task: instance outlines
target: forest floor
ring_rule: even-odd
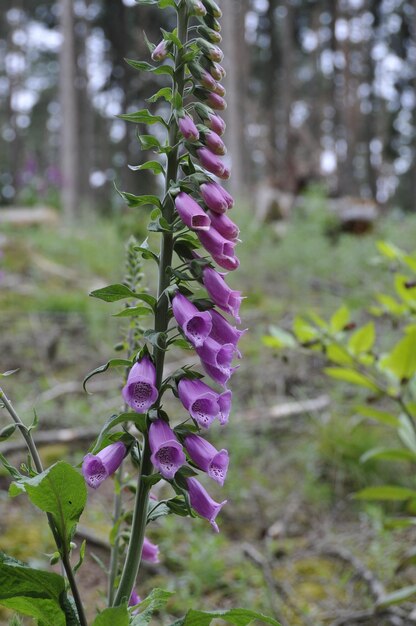
[[[212,431],[212,443],[229,448],[232,461],[228,480],[221,492],[230,502],[220,515],[221,534],[215,536],[203,520],[162,518],[151,529],[148,536],[160,545],[161,564],[145,568],[139,590],[142,597],[155,585],[175,592],[168,606],[171,616],[179,616],[188,608],[250,607],[277,616],[285,626],[331,626],[354,623],[354,614],[367,626],[390,624],[387,618],[366,616],[373,607],[372,587],[379,581],[390,591],[416,582],[416,568],[398,566],[416,540],[416,531],[389,529],[384,522],[395,509],[353,500],[354,491],[380,480],[392,482],[392,466],[378,462],[359,464],[360,455],[371,446],[380,445],[388,434],[381,428],[354,418],[352,406],[357,400],[346,388],[330,385],[322,372],[321,357],[292,354],[283,358],[264,345],[263,339],[271,323],[289,328],[293,317],[310,309],[327,318],[345,301],[353,312],[370,305],[372,294],[390,288],[391,276],[377,259],[376,240],[385,238],[411,251],[415,241],[416,219],[398,216],[379,221],[375,232],[363,237],[343,235],[334,243],[325,234],[326,218],[319,199],[312,196],[290,224],[286,236],[280,240],[269,225],[258,225],[248,211],[236,211],[235,219],[242,224],[241,271],[229,280],[248,295],[242,310],[243,324],[251,329],[240,342],[244,358],[232,384],[236,404],[228,428]],[[118,308],[87,297],[90,290],[121,279],[127,226],[120,218],[85,223],[71,233],[59,228],[25,228],[4,232],[0,305],[0,371],[20,368],[17,374],[4,380],[5,388],[28,424],[36,407],[41,430],[99,425],[120,407],[118,372],[110,370],[90,384],[91,396],[82,391],[82,380],[86,373],[115,356],[113,348],[123,334],[123,323],[111,316]],[[0,549],[28,562],[47,561],[45,554],[53,551],[46,526],[20,498],[10,501],[7,495],[8,478],[0,475]],[[106,564],[109,555],[104,547],[92,547],[79,575],[90,612],[103,605],[103,575],[91,552]],[[111,483],[91,495],[82,524],[106,541],[110,527]],[[271,406],[315,398],[329,395],[329,405],[322,410],[282,419],[271,418]],[[54,444],[41,449],[46,464],[65,457],[79,463],[84,453],[83,445]],[[394,466],[394,481],[407,480],[408,465]],[[145,238],[142,221],[135,225],[137,237]],[[174,361],[186,358],[180,351],[169,358]],[[172,410],[179,418],[179,406],[172,402]],[[213,489],[214,497],[221,497],[220,490]],[[12,457],[17,463],[25,454]],[[0,444],[1,453],[9,442]]]

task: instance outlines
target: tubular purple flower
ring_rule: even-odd
[[[167,57],[169,50],[169,46],[167,41],[166,40],[162,40],[154,49],[151,55],[152,60],[155,61],[159,62],[163,60]]]
[[[241,337],[247,330],[240,330],[233,326],[219,313],[215,309],[211,309],[210,311],[212,322],[212,330],[209,336],[219,343],[232,343],[236,347]],[[242,355],[238,352],[239,359]]]
[[[152,454],[151,461],[155,467],[165,479],[172,480],[180,467],[187,461],[181,446],[172,430],[164,420],[159,419],[150,424],[149,433],[149,443]]]
[[[191,229],[197,231],[209,231],[211,222],[210,218],[207,214],[191,196],[181,191],[175,198],[175,207],[183,223]]]
[[[224,386],[229,380],[236,368],[231,367],[231,363],[233,359],[234,355],[237,351],[233,344],[225,344],[221,345],[212,338],[208,338],[201,347],[197,348],[196,351],[201,360],[201,364],[210,377],[216,382]]]
[[[203,139],[207,147],[215,154],[220,155],[224,155],[226,152],[226,148],[224,143],[219,135],[213,131],[210,131],[204,134]]]
[[[215,502],[205,489],[199,482],[197,479],[192,477],[187,479],[187,483],[190,501],[192,508],[202,517],[208,520],[215,531],[215,532],[219,532],[218,526],[215,520],[221,509],[227,502],[226,500],[220,503]]]
[[[219,396],[218,400],[220,408],[220,412],[218,418],[221,425],[225,425],[228,421],[231,410],[232,400],[232,393],[229,389]]]
[[[229,368],[217,367],[208,363],[201,361],[203,367],[206,373],[211,377],[213,381],[225,387],[234,372],[238,367]]]
[[[221,274],[208,266],[203,269],[203,283],[209,295],[217,306],[234,317],[239,324],[240,322],[239,311],[242,300],[241,292],[233,290],[228,286]]]
[[[122,463],[126,453],[126,446],[121,442],[116,442],[104,448],[96,455],[88,453],[84,458],[82,466],[82,473],[87,484],[94,489],[98,488],[100,484],[116,471]]]
[[[223,161],[216,155],[208,149],[204,147],[200,147],[202,148],[197,149],[197,154],[202,166],[210,172],[219,177],[222,178],[226,171],[226,167]]]
[[[235,242],[230,241],[221,235],[216,229],[211,226],[209,230],[197,233],[199,239],[202,244],[209,253],[218,257],[232,257],[234,254]]]
[[[133,607],[140,603],[141,602],[141,598],[140,597],[137,593],[135,589],[133,589],[131,593],[128,605],[129,607]],[[133,615],[135,613],[134,611]]]
[[[186,449],[192,461],[201,469],[207,473],[209,477],[223,486],[227,473],[229,462],[229,456],[227,450],[223,449],[219,451],[211,444],[203,438],[197,435],[191,434],[184,439]]]
[[[184,116],[179,118],[178,123],[179,129],[183,137],[189,141],[194,141],[199,139],[199,132],[193,120],[188,114]]]
[[[158,396],[158,391],[155,385],[156,381],[156,371],[153,363],[149,357],[145,356],[141,360],[134,364],[129,373],[126,384],[122,390],[122,394],[125,401],[133,410],[139,413],[145,413],[155,402]]]
[[[212,329],[211,315],[207,312],[200,312],[195,305],[188,300],[183,294],[177,292],[172,301],[172,307],[175,318],[187,338],[195,348],[202,345]]]
[[[215,212],[210,212],[209,216],[211,220],[211,225],[226,239],[233,241],[237,240],[240,232],[238,227],[227,215],[223,214],[219,215]]]
[[[197,379],[193,380],[184,378],[178,382],[178,391],[179,397],[183,405],[190,414],[193,419],[203,428],[208,428],[217,416],[221,420],[220,414],[225,403],[221,403],[219,394],[201,380]]]
[[[224,213],[228,210],[228,205],[226,200],[224,196],[221,192],[221,186],[214,182],[210,182],[208,183],[203,183],[200,187],[201,195],[206,205],[213,211],[220,214]]]
[[[213,260],[222,268],[228,271],[233,271],[239,268],[240,264],[238,257],[234,255],[232,256],[220,256],[212,255]]]
[[[159,563],[159,547],[155,544],[145,537],[143,542],[142,555],[143,560],[153,563]]]

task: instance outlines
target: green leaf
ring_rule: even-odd
[[[154,612],[164,607],[169,599],[174,594],[172,593],[158,588],[154,588],[147,598],[140,603],[139,607],[140,613],[134,616],[130,626],[147,626],[152,619]]]
[[[101,445],[105,437],[111,429],[120,424],[129,422],[133,422],[137,428],[141,432],[145,432],[146,428],[146,416],[147,415],[133,412],[128,412],[117,415],[113,415],[106,421],[99,434],[96,442],[93,448],[93,453],[95,453],[101,449]]]
[[[295,348],[297,344],[295,339],[293,335],[279,327],[275,326],[271,326],[269,330],[270,334],[269,336],[263,336],[262,340],[265,345],[271,348],[277,349],[286,348]]]
[[[109,368],[121,366],[128,367],[132,367],[132,362],[128,360],[124,359],[110,359],[107,363],[96,368],[92,371],[84,378],[83,383],[83,387],[86,392],[86,384],[94,375],[102,373],[108,370]]]
[[[396,274],[394,279],[396,293],[400,297],[402,301],[406,303],[409,307],[414,309],[416,305],[415,293],[414,289],[409,289],[405,286],[409,281],[409,277],[400,274]]]
[[[118,117],[126,121],[137,123],[144,123],[150,125],[157,124],[155,123],[160,123],[166,126],[165,120],[160,116],[156,116],[152,114],[147,109],[143,109],[132,113],[119,115]]]
[[[84,539],[81,545],[79,555],[79,559],[75,566],[74,565],[73,569],[74,575],[82,565],[85,558],[86,542]]]
[[[157,332],[153,330],[147,330],[144,334],[144,338],[155,347],[162,350],[165,350],[167,335],[165,332]]]
[[[332,331],[337,332],[343,330],[350,320],[350,313],[348,308],[344,305],[338,309],[332,316],[330,322],[330,326]]]
[[[128,307],[117,313],[112,315],[114,317],[128,318],[133,317],[139,317],[146,316],[152,313],[152,309],[145,307],[138,306],[136,307]]]
[[[416,329],[413,329],[412,331],[405,335],[383,359],[380,363],[380,366],[389,370],[397,377],[399,381],[405,381],[410,379],[416,372]]]
[[[136,298],[136,295],[130,288],[123,284],[113,284],[106,287],[90,292],[90,296],[103,300],[107,302],[113,302],[118,301],[122,299],[129,298]]]
[[[172,93],[173,95],[172,88],[170,87],[164,87],[160,89],[159,89],[154,95],[147,99],[147,102],[151,103],[155,103],[156,102],[160,99],[162,98],[166,100],[166,101],[170,103],[172,99]]]
[[[157,161],[152,160],[138,166],[129,166],[131,170],[135,171],[150,170],[155,174],[163,174],[165,173],[162,164]]]
[[[373,391],[379,391],[377,385],[367,378],[362,374],[354,370],[343,368],[330,367],[328,368],[324,368],[324,372],[329,376],[335,379],[343,381],[369,389]]]
[[[9,424],[0,430],[0,442],[4,441],[10,438],[14,433],[18,425],[14,424]]]
[[[356,407],[356,411],[363,416],[373,419],[381,423],[397,428],[400,426],[400,421],[398,417],[391,414],[387,412],[379,410],[370,406],[363,405]]]
[[[240,609],[222,610],[210,612],[199,611],[190,609],[185,617],[174,622],[171,626],[209,626],[214,619],[221,619],[236,626],[248,626],[252,621],[257,620],[272,626],[281,626],[275,619],[253,611],[245,609]]]
[[[0,552],[0,604],[21,614],[35,618],[43,626],[66,626],[67,623],[62,605],[66,598],[65,593],[65,580],[57,574],[30,568],[24,564]]]
[[[416,498],[416,491],[405,487],[393,486],[383,485],[385,486],[380,486],[368,487],[358,492],[353,496],[357,499],[368,500],[404,501]]]
[[[412,585],[403,588],[389,594],[384,595],[377,603],[377,608],[384,608],[392,605],[399,604],[413,597],[416,593],[416,585]]]
[[[410,450],[402,449],[391,449],[383,447],[377,447],[369,450],[363,454],[360,458],[360,462],[363,463],[373,459],[381,460],[394,461],[405,461],[416,462],[416,454]]]
[[[401,259],[403,252],[396,246],[388,242],[380,240],[376,244],[379,251],[382,255],[391,260]]]
[[[159,140],[156,137],[152,135],[139,135],[139,139],[141,146],[143,150],[149,150],[153,148],[155,148],[159,149],[162,147]]]
[[[349,348],[353,354],[357,355],[364,352],[369,352],[372,348],[374,344],[376,336],[375,331],[375,327],[373,322],[370,322],[364,326],[353,333],[350,338],[348,344]]]
[[[348,353],[346,348],[335,343],[332,343],[326,346],[326,355],[329,361],[341,365],[352,365],[353,361],[352,357]]]
[[[386,294],[382,294],[378,293],[380,294],[376,294],[376,298],[380,303],[385,311],[393,315],[397,316],[401,316],[406,310],[406,306],[398,302],[391,296]]]
[[[306,343],[319,337],[319,333],[313,326],[306,322],[302,317],[296,316],[294,320],[293,327],[293,331],[298,341],[302,343]]]
[[[144,61],[138,61],[130,59],[125,59],[127,63],[135,69],[142,71],[149,72],[153,73],[157,75],[166,75],[173,76],[174,70],[171,65],[166,65],[154,66]]]
[[[129,626],[129,614],[126,603],[122,605],[117,607],[108,608],[101,612],[95,619],[92,626]]]
[[[160,199],[155,195],[143,195],[137,196],[133,194],[126,192],[122,192],[117,189],[118,192],[125,201],[130,208],[135,208],[148,205],[158,207],[160,208]]]
[[[31,502],[41,510],[52,515],[57,530],[61,539],[66,546],[66,550],[69,551],[69,545],[73,537],[75,529],[86,503],[87,497],[87,491],[84,479],[79,472],[66,462],[60,461],[43,472],[32,478],[21,478],[15,487],[26,492]],[[12,491],[13,496],[17,492]]]

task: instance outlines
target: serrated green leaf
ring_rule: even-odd
[[[354,494],[354,498],[365,500],[375,500],[398,501],[404,501],[416,498],[416,491],[408,488],[396,486],[383,485],[383,486],[368,487]]]
[[[130,422],[134,423],[137,429],[141,432],[145,432],[146,428],[146,415],[134,412],[130,412],[126,413],[122,413],[117,415],[113,415],[106,421],[99,434],[93,449],[93,454],[100,450],[103,440],[111,429],[120,424]]]
[[[164,607],[169,599],[174,594],[156,587],[147,598],[140,603],[139,608],[140,613],[133,616],[131,626],[147,626],[152,619],[154,612]]]
[[[83,383],[83,387],[86,392],[86,384],[92,377],[96,375],[104,372],[108,370],[109,368],[122,366],[127,367],[131,367],[133,363],[129,360],[123,359],[110,359],[107,363],[96,368],[92,371],[84,378]]]
[[[32,617],[44,626],[66,626],[67,622],[62,606],[65,597],[65,580],[57,574],[30,568],[24,564],[0,552],[0,604],[21,614]]]
[[[154,95],[148,98],[147,97],[147,102],[151,103],[155,103],[156,102],[160,99],[162,98],[166,100],[166,101],[170,103],[172,101],[172,97],[173,93],[171,87],[164,87],[160,89],[154,94]]]
[[[20,479],[17,487],[24,489],[32,503],[41,510],[52,515],[61,540],[65,543],[67,552],[75,530],[75,529],[86,503],[87,493],[84,478],[70,465],[63,461],[59,461],[43,472],[32,478]]]
[[[134,317],[141,317],[149,315],[153,312],[151,308],[138,306],[136,307],[128,307],[119,312],[112,315],[114,317],[129,318]]]
[[[351,336],[348,342],[348,346],[351,352],[356,355],[360,354],[364,352],[369,352],[372,348],[374,344],[376,336],[374,322],[369,322],[369,323],[355,331]]]
[[[108,608],[101,612],[95,619],[92,626],[129,626],[129,620],[130,618],[128,609],[126,603],[120,606]]]
[[[363,387],[369,389],[373,391],[379,391],[379,390],[376,384],[365,376],[357,371],[345,368],[329,367],[328,368],[324,368],[324,372],[329,376],[335,379],[339,380]]]
[[[221,619],[236,626],[247,626],[255,620],[273,626],[281,626],[275,619],[253,611],[245,609],[240,609],[222,610],[209,612],[194,610],[190,609],[185,617],[174,622],[171,626],[209,626],[214,619]]]
[[[150,125],[160,123],[167,127],[165,120],[160,116],[156,116],[152,114],[147,109],[143,109],[138,111],[131,113],[119,115],[118,117],[123,120],[135,123],[142,123]]]

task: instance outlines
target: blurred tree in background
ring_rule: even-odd
[[[223,36],[229,64],[235,66],[228,79],[228,143],[234,167],[234,192],[255,194],[255,189],[265,184],[298,194],[309,183],[325,181],[329,195],[357,195],[390,206],[395,204],[407,210],[414,210],[416,195],[416,0],[226,0],[223,4],[224,17]],[[115,117],[126,110],[147,107],[145,100],[163,78],[147,74],[145,80],[124,62],[124,58],[149,58],[143,31],[152,42],[159,41],[159,28],[152,6],[137,12],[134,0],[46,0],[34,3],[28,0],[3,0],[0,22],[0,204],[47,202],[57,204],[59,197],[69,217],[93,208],[108,212],[114,199],[109,180],[133,192],[146,182],[124,166],[144,160],[132,129]]]

